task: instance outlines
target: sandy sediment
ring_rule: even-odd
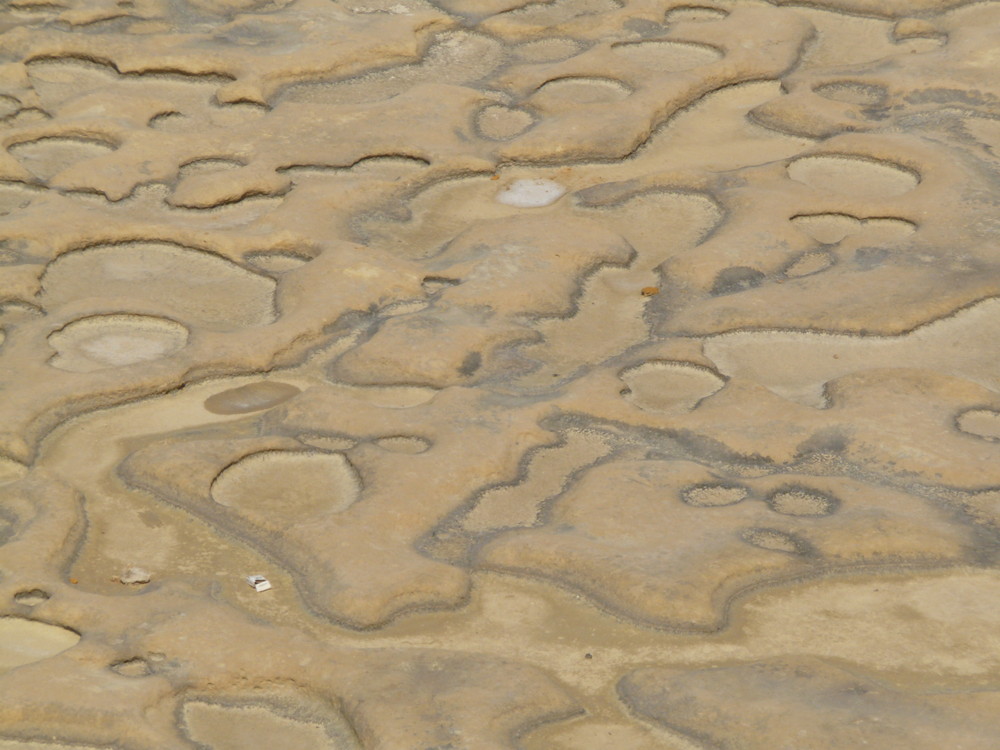
[[[999,5],[965,0],[166,0],[10,0],[0,21],[0,750],[107,748],[553,749],[995,748],[1000,727],[1000,557],[1000,223]]]

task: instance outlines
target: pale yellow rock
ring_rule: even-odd
[[[626,701],[643,715],[691,735],[733,747],[764,748],[790,744],[811,750],[872,742],[928,749],[948,745],[972,748],[989,748],[987,736],[993,731],[989,711],[1000,699],[994,691],[956,700],[954,695],[912,695],[854,675],[851,671],[816,660],[791,658],[677,674],[654,668],[629,674],[620,686]],[[791,715],[775,713],[775,706],[793,707]],[[741,705],[738,720],[732,706]]]
[[[839,566],[863,565],[876,561],[901,565],[931,562],[954,564],[970,553],[973,539],[963,527],[949,525],[945,508],[936,508],[914,497],[840,479],[835,482],[782,474],[742,482],[713,475],[693,463],[663,461],[612,462],[587,472],[556,501],[540,528],[509,532],[489,542],[478,555],[481,565],[547,579],[580,592],[619,613],[644,622],[678,629],[709,630],[723,626],[728,599],[766,579],[798,578],[831,573]],[[708,489],[727,488],[726,496],[707,495]],[[745,487],[742,495],[727,490]]]
[[[994,3],[952,0],[12,0],[0,9],[0,748],[286,748],[648,749],[996,746],[1000,442],[998,198],[1000,12]],[[263,593],[246,584],[257,574],[272,585]]]

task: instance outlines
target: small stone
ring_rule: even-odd
[[[119,582],[124,585],[139,585],[148,583],[151,579],[151,574],[144,569],[137,567],[130,567],[125,571],[123,575],[118,578]]]

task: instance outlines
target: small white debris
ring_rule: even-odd
[[[121,584],[126,585],[136,585],[149,583],[151,579],[151,574],[147,571],[139,567],[129,567],[118,579]]]
[[[543,207],[552,204],[566,193],[566,188],[558,183],[547,179],[523,179],[515,181],[496,194],[496,201],[509,206],[526,208]]]
[[[258,592],[270,590],[272,586],[268,579],[262,575],[249,575],[246,579],[250,586],[254,588]]]

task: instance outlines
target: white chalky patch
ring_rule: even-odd
[[[499,192],[496,197],[497,202],[510,206],[527,208],[542,207],[552,204],[566,193],[566,188],[556,182],[545,179],[523,179],[515,181]]]

